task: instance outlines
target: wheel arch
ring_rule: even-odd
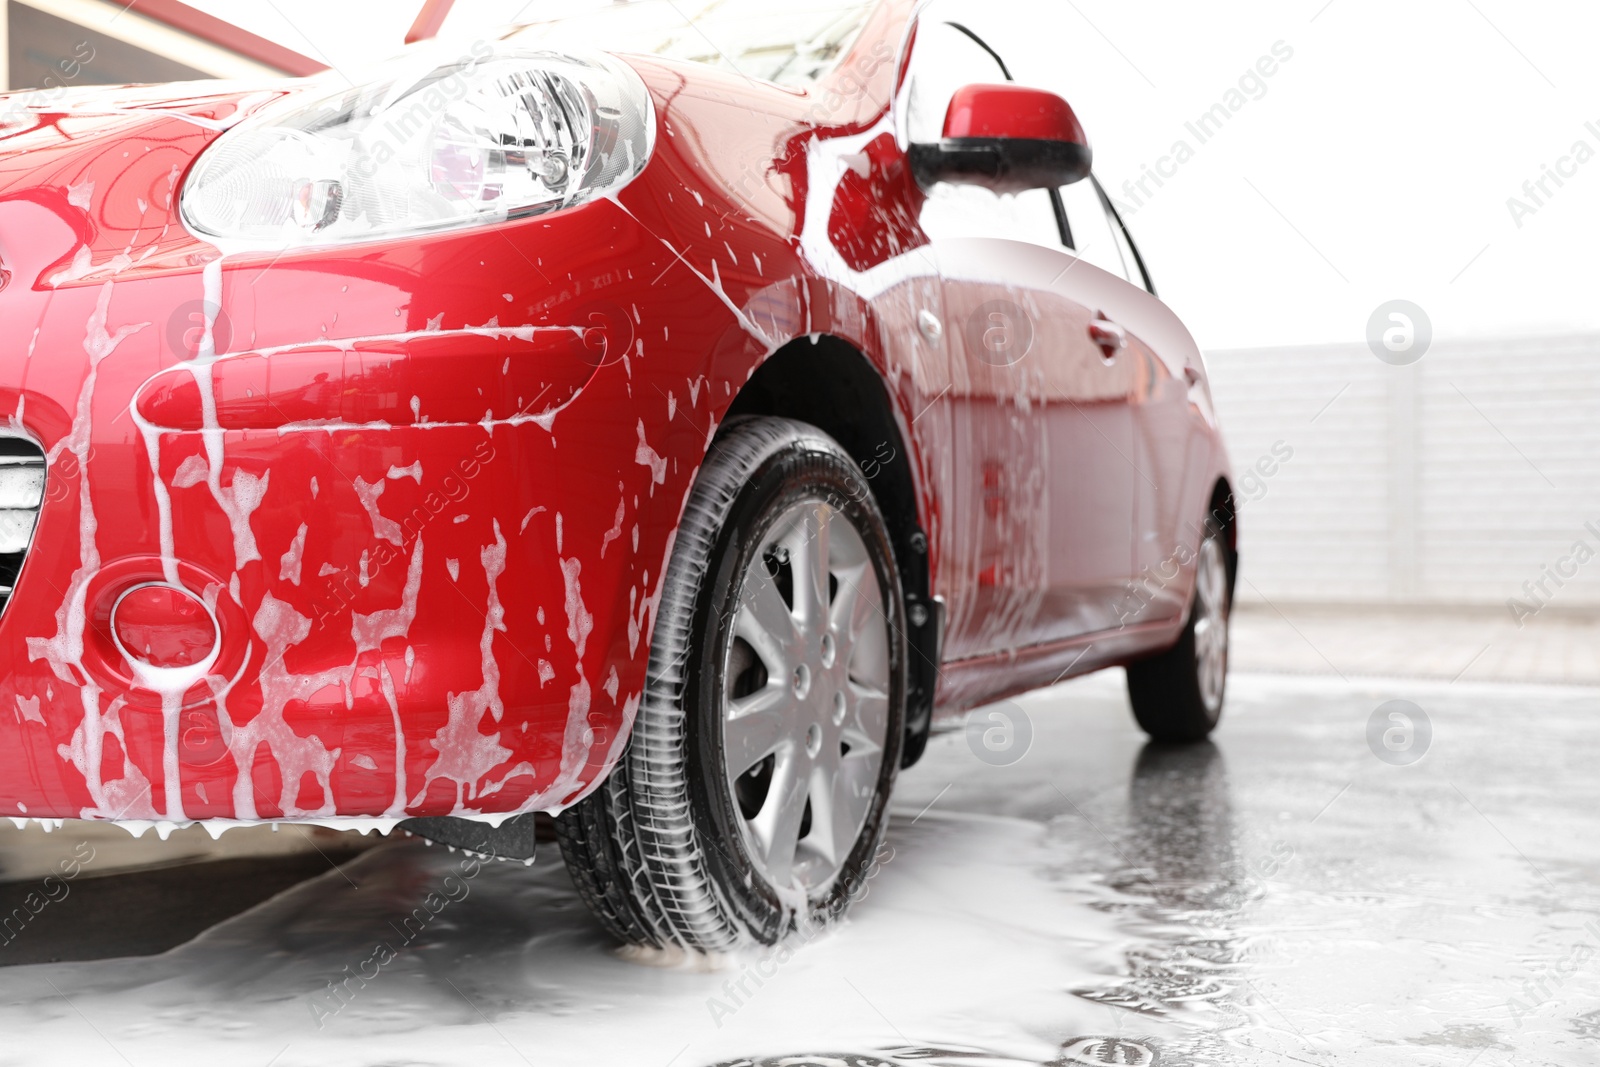
[[[1228,562],[1229,596],[1231,601],[1237,583],[1239,555],[1238,540],[1237,506],[1232,486],[1225,475],[1218,478],[1212,488],[1207,514],[1208,524],[1214,525],[1222,536]]]
[[[839,337],[823,334],[790,341],[767,358],[739,391],[725,415],[725,421],[741,416],[777,416],[809,423],[833,437],[860,466],[888,526],[905,595],[909,670],[907,731],[901,766],[908,767],[919,759],[926,745],[938,673],[942,605],[932,598],[928,534],[921,524],[916,468],[907,435],[902,432],[893,397],[876,365],[857,346]]]

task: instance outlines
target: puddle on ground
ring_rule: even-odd
[[[1274,1064],[1592,1064],[1600,1061],[1600,922],[1588,779],[1590,696],[1528,695],[1516,708],[1563,743],[1500,743],[1505,696],[1434,698],[1441,735],[1471,753],[1400,775],[1357,751],[1371,696],[1348,687],[1236,683],[1222,746],[1083,749],[1080,732],[1037,719],[1034,759],[1009,772],[974,769],[960,739],[939,738],[896,812],[887,849],[851,921],[794,951],[723,959],[712,966],[644,966],[615,952],[581,906],[551,847],[531,867],[471,864],[461,853],[392,841],[225,922],[162,956],[0,968],[0,1024],[12,1062],[210,1062],[246,1047],[276,1067],[490,1062],[679,1067],[995,1067],[1117,1064],[1150,1067]],[[1083,722],[1120,710],[1109,696],[1080,688]],[[938,805],[925,804],[945,782],[962,784]]]

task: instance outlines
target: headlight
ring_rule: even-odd
[[[566,208],[617,192],[644,168],[654,136],[653,108],[646,87],[630,67],[609,57],[508,50],[479,44],[472,55],[443,65],[410,57],[403,73],[255,118],[224,134],[205,151],[184,185],[181,208],[186,225],[209,237],[271,247],[351,242],[534,215]]]

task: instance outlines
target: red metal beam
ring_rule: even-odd
[[[224,20],[198,10],[179,0],[137,0],[130,6],[139,14],[166,24],[193,36],[290,75],[303,76],[317,73],[328,68],[326,64],[252,33]]]
[[[454,3],[454,0],[424,0],[421,10],[405,37],[405,43],[410,44],[434,38],[439,32]]]

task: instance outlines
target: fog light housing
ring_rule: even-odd
[[[151,583],[134,587],[121,595],[111,611],[111,629],[119,650],[134,666],[162,670],[183,670],[202,667],[215,657],[218,644],[218,625],[203,601],[185,589],[171,585]]]

